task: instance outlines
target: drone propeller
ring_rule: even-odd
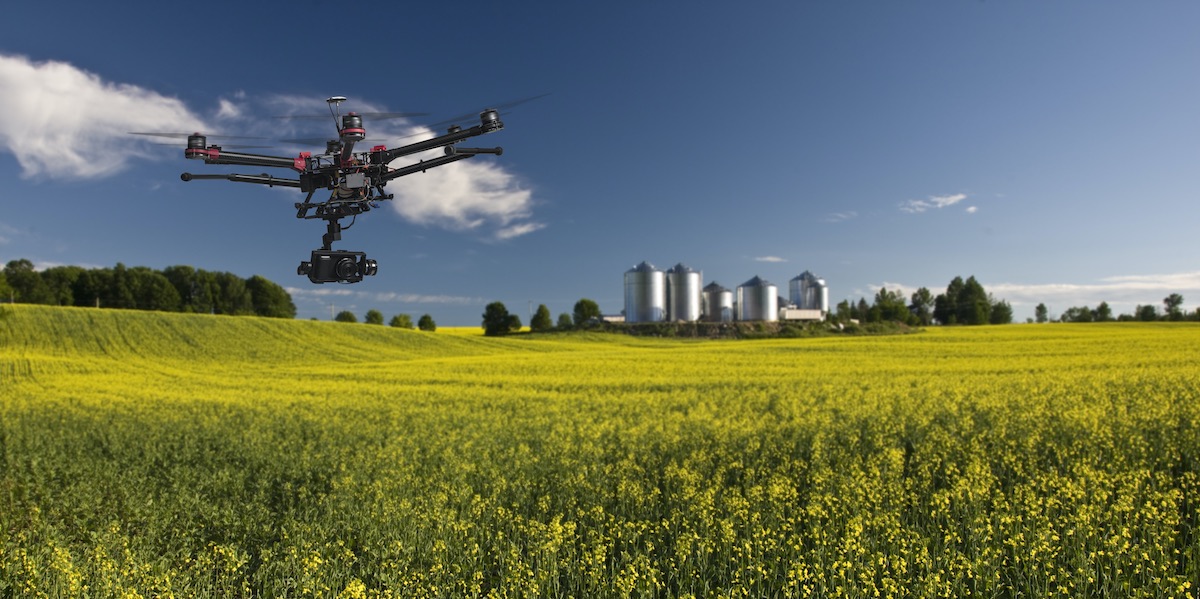
[[[428,116],[429,113],[417,112],[354,112],[359,116],[370,119],[379,119],[383,120],[387,119],[406,118]],[[324,115],[293,115],[273,116],[272,118],[284,120],[323,120],[331,118],[328,114]]]
[[[217,134],[217,145],[229,149],[260,149],[274,147],[269,145],[235,144],[227,144],[221,143],[221,140],[265,140],[268,138],[252,136],[241,136],[225,135]],[[187,139],[197,133],[165,132],[128,132],[128,134],[152,137],[158,137],[172,139]],[[160,142],[154,142],[154,145],[165,146],[176,146],[176,144]]]

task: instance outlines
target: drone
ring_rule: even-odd
[[[366,139],[363,116],[384,118],[420,116],[414,113],[341,113],[340,105],[348,99],[341,95],[326,99],[339,136],[327,141],[324,153],[301,152],[294,158],[230,151],[219,145],[210,145],[204,134],[134,133],[147,135],[188,137],[184,158],[203,161],[207,164],[236,165],[290,169],[299,174],[295,179],[262,174],[180,174],[183,181],[220,180],[295,188],[307,194],[304,200],[294,204],[298,219],[320,219],[327,222],[320,249],[312,250],[310,259],[300,263],[296,274],[307,276],[312,283],[356,283],[378,272],[377,261],[367,258],[366,252],[332,249],[333,242],[341,240],[342,231],[353,225],[357,216],[379,206],[379,202],[393,199],[393,195],[385,191],[386,184],[392,180],[483,154],[502,155],[503,148],[464,148],[457,145],[460,141],[500,130],[504,127],[497,108],[488,108],[478,113],[479,124],[468,128],[453,124],[440,136],[390,149],[379,144],[366,151],[355,152],[355,145]],[[389,164],[397,158],[444,147],[444,155],[393,169]],[[470,118],[473,113],[436,124],[441,125]],[[501,105],[509,107],[542,96],[536,96]],[[314,200],[314,195],[328,190],[328,198]],[[350,217],[351,223],[343,227],[341,220]]]

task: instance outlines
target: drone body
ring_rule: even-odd
[[[456,144],[466,139],[500,130],[503,126],[497,109],[486,109],[478,114],[479,124],[467,129],[452,124],[444,135],[390,149],[380,145],[363,152],[355,152],[355,144],[367,138],[362,117],[373,114],[386,118],[390,116],[413,116],[394,113],[340,113],[339,105],[347,98],[335,96],[326,100],[338,130],[338,138],[326,142],[325,152],[317,155],[305,151],[293,158],[225,151],[220,145],[209,145],[206,136],[199,133],[188,135],[184,157],[214,164],[257,166],[290,169],[299,175],[295,178],[277,177],[272,175],[218,174],[209,175],[182,173],[181,180],[214,179],[295,188],[307,194],[305,200],[295,204],[297,219],[325,219],[327,227],[321,248],[312,251],[310,260],[301,262],[296,272],[307,277],[314,283],[338,282],[354,283],[377,273],[376,261],[367,258],[364,252],[332,249],[333,242],[341,239],[341,219],[367,212],[381,201],[394,199],[385,190],[387,183],[398,178],[482,154],[502,155],[502,148],[459,148]],[[391,168],[390,163],[399,158],[441,147],[446,151],[444,155],[399,168]],[[313,197],[322,190],[330,192],[328,198],[314,202]],[[507,104],[512,106],[528,99]]]

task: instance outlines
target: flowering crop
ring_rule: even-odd
[[[1200,368],[1200,329],[1185,322],[942,328],[907,336],[740,341],[665,340],[582,334],[490,338],[346,324],[16,306],[0,324],[0,597],[697,597],[720,596],[1194,596],[1200,576]]]

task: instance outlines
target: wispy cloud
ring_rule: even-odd
[[[853,219],[859,215],[854,211],[847,211],[843,212],[832,213],[826,216],[825,221],[831,223],[841,222]]]
[[[976,206],[968,206],[965,211],[969,214],[974,214],[978,211],[978,207]]]
[[[126,167],[133,158],[149,158],[153,153],[145,142],[128,135],[129,131],[163,130],[182,131],[202,129],[202,120],[186,108],[181,101],[137,86],[111,83],[64,62],[35,62],[23,56],[0,55],[0,96],[5,97],[5,108],[0,113],[0,150],[12,153],[20,165],[22,177],[46,176],[67,179],[87,179],[112,175]]]
[[[155,139],[128,134],[132,131],[155,132],[224,131],[273,139],[294,137],[320,129],[318,139],[330,136],[332,120],[307,121],[267,118],[302,113],[319,114],[327,108],[321,99],[282,95],[251,97],[240,91],[219,99],[207,118],[188,108],[182,101],[142,87],[108,81],[65,62],[37,62],[23,56],[0,54],[0,96],[5,97],[5,109],[0,111],[0,151],[11,153],[20,165],[22,178],[40,176],[63,179],[92,179],[115,175],[136,160],[168,158],[179,154],[152,144]],[[396,195],[391,207],[404,219],[417,224],[458,231],[471,231],[496,240],[512,239],[548,226],[534,221],[532,188],[490,156],[469,159],[394,180],[387,189]],[[380,143],[417,141],[411,134],[423,133],[432,138],[433,133],[404,119],[368,121],[369,139]],[[399,159],[393,167],[440,155],[440,149]],[[359,111],[377,111],[383,109],[361,101],[353,107]],[[308,146],[287,148],[287,152],[315,149]]]
[[[927,199],[923,200],[908,200],[899,204],[900,210],[909,213],[922,213],[932,209],[939,209],[954,205],[969,197],[966,194],[960,193],[951,195],[937,196],[931,196]]]
[[[787,262],[787,260],[781,257],[768,255],[770,256],[763,256],[755,257],[754,261],[760,262],[773,263],[780,263]]]

